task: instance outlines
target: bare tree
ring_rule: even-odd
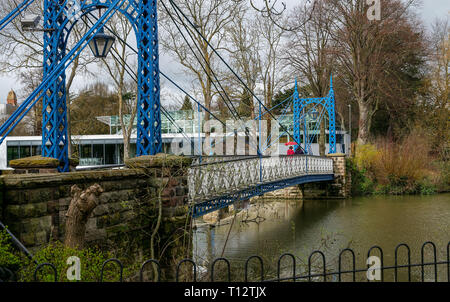
[[[289,31],[289,40],[286,46],[285,58],[290,68],[299,73],[306,79],[314,96],[325,96],[329,90],[330,76],[332,72],[334,61],[333,57],[330,53],[331,44],[333,43],[331,30],[332,16],[326,6],[325,1],[316,1],[313,5],[307,6],[296,6],[290,19],[291,26],[299,29],[295,31]],[[320,123],[319,147],[320,155],[325,155],[325,122]],[[319,107],[320,117],[323,114],[325,121],[325,108]]]
[[[256,85],[261,73],[260,41],[260,32],[258,28],[258,23],[254,14],[247,9],[243,9],[236,14],[234,19],[227,28],[229,46],[226,48],[231,56],[232,65],[237,73],[241,75],[246,85],[251,91],[255,91]],[[236,98],[241,100],[249,98],[249,108],[244,108],[249,111],[251,119],[255,119],[255,110],[253,98],[250,94],[234,76],[229,74],[230,86],[241,86],[240,95]]]
[[[284,76],[284,70],[285,66],[282,62],[281,53],[283,45],[283,38],[286,32],[284,29],[279,27],[270,19],[261,16],[257,16],[257,21],[260,39],[260,55],[261,75],[259,79],[263,87],[264,102],[264,106],[269,109],[272,107],[272,100],[274,95],[274,91],[279,90],[288,83],[292,81]],[[270,136],[272,115],[267,114],[263,117],[267,122],[267,135]],[[279,22],[285,23],[285,21],[278,20]]]
[[[303,22],[295,24],[288,24],[280,21],[279,17],[285,12],[287,8],[285,2],[276,0],[273,1],[269,0],[250,0],[251,6],[264,17],[270,19],[274,25],[286,31],[294,32],[302,28],[312,17],[312,13],[314,12],[316,5],[320,0],[299,0],[298,7],[305,7],[309,6],[311,7],[309,16],[303,20]]]
[[[214,87],[215,80],[215,75],[219,74],[219,70],[213,50],[207,44],[211,45],[216,49],[220,51],[225,44],[225,29],[232,21],[241,6],[240,1],[216,0],[183,0],[177,2],[177,6],[185,13],[188,20],[194,24],[195,28],[177,11],[165,2],[160,2],[160,19],[161,29],[160,34],[161,38],[160,41],[162,48],[170,53],[175,55],[179,62],[184,68],[187,75],[194,78],[195,83],[201,87],[201,93],[206,109],[211,110],[212,101],[217,91]],[[204,119],[207,122],[210,118],[210,112],[205,112]],[[205,135],[209,135],[208,130]]]
[[[428,40],[430,45],[428,61],[428,69],[426,79],[426,92],[424,97],[421,101],[420,111],[420,125],[429,131],[430,136],[434,136],[433,143],[435,149],[443,160],[448,160],[450,157],[450,134],[448,130],[450,121],[450,93],[449,89],[450,85],[449,67],[450,61],[450,26],[448,17],[445,19],[436,19],[432,25],[431,35]]]
[[[370,124],[373,115],[377,109],[377,99],[373,96],[379,87],[377,83],[384,68],[388,66],[390,60],[385,60],[385,44],[389,35],[396,33],[398,24],[403,21],[404,16],[408,12],[408,8],[415,0],[411,0],[404,4],[397,0],[384,0],[382,4],[381,20],[369,20],[367,16],[367,5],[365,0],[327,0],[330,11],[334,14],[333,18],[334,22],[332,30],[336,44],[333,52],[338,62],[345,84],[352,93],[354,99],[358,105],[359,113],[359,128],[357,140],[359,144],[366,144],[369,138]]]

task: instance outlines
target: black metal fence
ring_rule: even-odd
[[[265,278],[265,266],[263,258],[257,255],[249,256],[238,272],[241,280],[232,280],[231,261],[226,258],[217,258],[211,262],[208,271],[199,279],[199,266],[193,259],[183,259],[175,266],[175,276],[173,280],[163,280],[176,282],[193,281],[206,281],[215,282],[217,278],[217,265],[222,262],[227,268],[220,270],[221,281],[268,282],[303,281],[312,282],[316,281],[329,282],[343,282],[343,276],[352,276],[349,281],[353,282],[364,281],[370,281],[367,272],[377,272],[381,275],[378,281],[408,282],[418,281],[450,282],[450,241],[445,248],[446,259],[438,261],[436,244],[428,240],[421,246],[420,255],[421,263],[411,263],[411,248],[405,243],[398,244],[394,251],[394,265],[386,265],[382,248],[378,246],[371,247],[367,253],[367,258],[372,257],[377,250],[379,256],[380,264],[377,268],[369,267],[357,269],[355,252],[349,248],[344,249],[339,253],[337,270],[327,269],[326,255],[321,251],[317,250],[312,252],[308,258],[306,272],[297,274],[298,265],[296,256],[290,253],[285,253],[279,256],[277,261],[275,277],[271,278]],[[144,262],[139,270],[138,281],[145,281],[144,274],[149,272],[150,266],[156,273],[154,281],[161,282],[161,265],[157,260],[151,259]],[[99,282],[103,282],[105,269],[113,264],[118,273],[118,282],[124,282],[123,274],[124,266],[122,262],[114,257],[103,262],[100,274]],[[58,282],[58,270],[52,263],[42,263],[37,265],[34,271],[34,281],[39,281],[38,275],[45,267],[49,267],[53,281]],[[0,267],[0,281],[17,281],[15,273],[8,269]],[[282,269],[286,269],[286,266],[282,267],[281,263],[285,258],[290,260],[290,276],[282,275]],[[259,274],[249,276],[249,263],[257,264]],[[312,266],[312,259],[316,254],[322,262],[319,270],[317,265]],[[431,247],[432,261],[426,261],[425,249]],[[399,264],[399,250],[405,250],[401,253],[406,253],[406,257],[401,260],[407,264]],[[425,280],[425,270],[430,266],[432,279]],[[343,259],[350,260],[351,269],[343,269]],[[414,267],[420,271],[420,277],[416,275],[414,281],[411,274]],[[399,270],[407,271],[406,277],[403,273],[403,280],[399,280]],[[366,278],[357,279],[357,274],[363,274]],[[187,281],[185,271],[189,272]],[[182,274],[184,281],[180,278]]]

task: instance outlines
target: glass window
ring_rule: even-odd
[[[9,165],[10,160],[18,159],[19,157],[19,146],[8,146],[7,149],[7,157],[8,167]]]
[[[124,149],[124,148],[123,144],[118,144],[119,154],[118,163],[121,164],[123,163]]]
[[[32,156],[33,156],[40,155],[38,156],[42,155],[41,148],[40,144],[39,146],[33,145],[32,147],[31,145],[32,152]]]
[[[136,157],[136,145],[135,143],[131,143],[130,145],[129,156],[131,158]]]
[[[116,158],[117,160],[116,153],[116,145],[114,144],[105,144],[105,164],[115,164],[117,163]]]
[[[97,165],[102,165],[104,161],[104,157],[103,150],[104,145],[102,144],[94,144],[93,147],[93,160],[94,158]]]
[[[313,144],[317,143],[317,135],[308,135],[308,137],[309,143]]]
[[[20,146],[20,158],[30,157],[31,155],[31,146]]]
[[[185,126],[185,133],[193,133],[193,125],[192,121],[186,121]]]
[[[81,145],[81,158],[91,158],[92,156],[92,145],[90,144],[86,145]]]

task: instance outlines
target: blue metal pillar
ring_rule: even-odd
[[[332,74],[330,77],[330,90],[328,96],[327,108],[329,120],[329,153],[331,154],[336,153],[336,141],[335,120],[335,104],[334,91],[333,87]]]
[[[62,166],[58,168],[60,172],[69,172],[68,143],[66,108],[66,94],[65,75],[63,72],[50,86],[43,99],[42,116],[43,116],[42,127],[42,157],[52,157],[60,160]],[[43,52],[44,56],[43,67],[44,78],[52,71],[65,55],[64,30],[44,31],[44,43]],[[44,28],[49,29],[60,29],[65,21],[66,15],[60,11],[64,8],[64,0],[44,0]]]
[[[293,98],[293,102],[294,106],[293,107],[294,111],[293,115],[294,131],[294,140],[300,144],[294,148],[297,149],[300,145],[301,140],[300,131],[300,119],[302,110],[301,110],[300,106],[300,102],[298,90],[298,86],[297,79],[295,79],[295,85]]]
[[[137,156],[148,155],[153,155],[162,151],[161,125],[160,102],[160,89],[159,66],[157,15],[157,0],[140,0],[139,5],[138,30],[138,88],[137,137]]]
[[[261,116],[262,118],[261,102],[259,102],[259,117],[258,115],[259,123],[259,136],[258,141],[259,165],[259,174],[260,182],[262,183],[262,142],[262,123]],[[266,125],[267,127],[267,124]]]

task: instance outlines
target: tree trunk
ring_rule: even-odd
[[[125,163],[125,160],[130,158],[129,153],[129,149],[130,145],[129,141],[129,137],[128,133],[124,133],[126,132],[124,128],[123,132],[124,131],[123,135],[124,141],[124,156],[123,160]]]
[[[319,152],[320,156],[325,156],[326,135],[325,132],[325,112],[323,115],[323,118],[320,124],[320,133],[318,139],[319,148]],[[323,107],[319,113],[319,115],[322,115],[322,112],[326,110]]]
[[[369,135],[369,126],[370,128],[369,121],[370,116],[369,111],[369,105],[363,101],[359,101],[358,103],[359,107],[359,120],[358,124],[359,126],[357,142],[360,145],[367,144]]]
[[[87,220],[92,212],[98,204],[98,200],[103,191],[100,185],[95,184],[83,191],[76,185],[71,186],[71,191],[72,199],[66,214],[66,232],[64,245],[69,248],[82,249],[84,246],[85,233]]]

